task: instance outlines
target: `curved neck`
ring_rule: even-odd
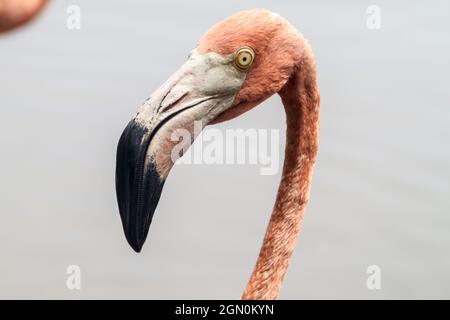
[[[305,209],[309,196],[313,169],[318,147],[319,119],[319,92],[316,81],[316,75],[314,59],[310,47],[306,44],[300,62],[291,78],[279,93],[285,108],[287,123],[285,156],[282,177],[275,204],[256,265],[241,299],[259,300],[264,299],[276,299],[298,236]]]

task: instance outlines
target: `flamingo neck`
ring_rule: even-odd
[[[259,300],[264,299],[276,299],[298,237],[310,191],[313,170],[318,148],[319,118],[319,92],[316,81],[316,72],[313,54],[309,46],[305,44],[302,57],[293,75],[279,93],[286,111],[287,124],[285,157],[281,182],[278,191],[276,200],[258,259],[246,288],[241,299]]]

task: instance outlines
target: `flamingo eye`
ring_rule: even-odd
[[[242,70],[246,70],[250,67],[253,62],[255,55],[255,54],[252,48],[248,47],[241,47],[236,51],[234,59],[234,62],[237,67]]]

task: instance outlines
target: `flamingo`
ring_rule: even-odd
[[[144,102],[122,133],[117,147],[116,180],[116,193],[123,227],[127,241],[136,252],[140,252],[145,241],[165,181],[173,165],[171,150],[176,142],[170,140],[171,134],[180,127],[192,132],[193,121],[201,121],[205,125],[217,123],[232,119],[254,107],[276,93],[280,95],[285,110],[287,123],[285,157],[281,181],[273,210],[256,264],[241,298],[255,300],[265,300],[276,299],[299,233],[310,191],[313,170],[318,148],[319,120],[319,91],[316,79],[315,61],[311,47],[301,34],[287,21],[279,15],[263,9],[255,9],[239,12],[217,23],[203,35],[195,49],[191,52],[186,63]]]
[[[0,32],[8,31],[26,23],[36,16],[41,10],[47,2],[46,0],[0,0]]]

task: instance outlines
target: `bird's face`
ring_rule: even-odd
[[[140,251],[148,233],[149,227],[165,181],[174,162],[173,149],[180,142],[172,137],[176,131],[182,129],[191,133],[192,140],[182,142],[191,144],[195,138],[194,122],[204,125],[232,118],[251,108],[279,90],[286,82],[292,72],[298,48],[277,49],[281,43],[273,43],[274,38],[280,37],[279,31],[286,22],[266,11],[254,10],[241,13],[222,21],[207,32],[198,45],[190,54],[186,63],[159,88],[152,95],[140,108],[123,132],[118,145],[116,175],[116,190],[123,227],[128,241],[135,251]],[[298,36],[294,34],[281,37]]]

